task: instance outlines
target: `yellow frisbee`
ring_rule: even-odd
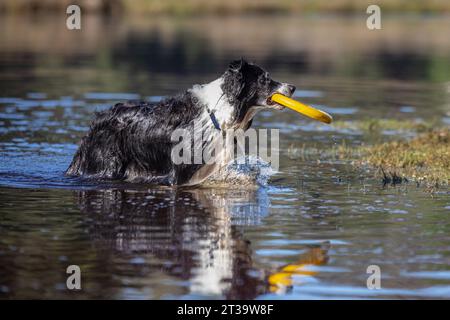
[[[328,124],[332,122],[332,116],[325,112],[314,108],[292,99],[279,93],[272,94],[271,100],[281,105],[289,108],[297,112],[307,116],[311,118]]]

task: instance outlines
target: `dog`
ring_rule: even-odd
[[[165,99],[158,103],[140,102],[132,102],[118,103],[108,110],[97,113],[86,136],[82,138],[80,145],[65,175],[131,181],[143,181],[148,183],[174,186],[179,185],[198,185],[221,168],[221,164],[198,163],[194,164],[175,164],[171,156],[175,143],[171,137],[175,130],[189,127],[196,121],[202,123],[202,130],[209,138],[200,146],[205,149],[211,146],[214,137],[222,135],[227,128],[247,130],[251,126],[253,118],[258,111],[264,109],[283,109],[283,107],[270,101],[271,94],[280,93],[290,97],[296,89],[293,85],[276,81],[270,78],[268,72],[257,65],[241,58],[231,62],[223,75],[214,81],[203,85],[196,85],[177,96]]]

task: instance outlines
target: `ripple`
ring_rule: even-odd
[[[403,272],[402,271],[401,276],[408,277],[426,279],[450,280],[450,271],[419,271],[417,272]]]
[[[92,93],[88,93],[84,94],[84,98],[90,100],[136,100],[140,99],[140,95],[139,94],[129,93],[116,93],[96,92],[90,92]]]

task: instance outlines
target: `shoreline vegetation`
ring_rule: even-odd
[[[351,160],[354,165],[361,166],[367,166],[375,170],[375,176],[381,178],[384,184],[398,184],[409,181],[435,188],[441,186],[450,186],[450,128],[446,127],[427,126],[423,124],[416,126],[412,124],[408,127],[399,128],[401,132],[408,129],[408,132],[416,135],[412,138],[396,138],[389,141],[377,141],[370,144],[364,144],[360,146],[349,146],[344,143],[333,150],[336,157],[342,160]],[[366,127],[362,130],[368,130],[367,134],[372,134],[371,129]],[[363,123],[360,127],[364,127]]]
[[[376,1],[366,0],[240,0],[230,0],[226,1],[220,0],[111,0],[107,1],[99,0],[2,0],[0,4],[0,13],[14,13],[59,11],[64,10],[71,4],[79,4],[84,12],[104,14],[157,14],[180,15],[215,14],[234,14],[257,13],[261,14],[284,13],[330,13],[341,14],[364,13],[369,5],[376,4],[380,6],[383,12],[396,13],[444,14],[450,12],[450,1],[446,0],[380,0]]]
[[[357,127],[363,135],[369,135],[377,138],[373,142],[360,145],[350,145],[345,141],[326,152],[322,147],[308,145],[296,146],[290,146],[287,151],[290,158],[308,160],[316,158],[320,161],[335,160],[349,161],[353,166],[369,168],[374,172],[374,176],[379,179],[385,184],[396,184],[412,182],[434,189],[440,186],[450,186],[450,128],[437,125],[433,122],[419,124],[407,123],[402,126],[398,126],[398,121],[392,120],[361,120],[353,122],[353,127]],[[396,130],[404,138],[392,138],[388,141],[380,137],[382,130]],[[341,127],[343,123],[335,123],[336,126]]]
[[[428,186],[450,185],[450,128],[444,128],[442,129],[434,129],[419,135],[412,139],[396,140],[373,145],[360,147],[362,157],[361,161],[366,164],[379,169],[385,183],[397,183],[406,182],[410,180],[417,183],[424,183]]]

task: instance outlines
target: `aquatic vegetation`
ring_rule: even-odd
[[[365,133],[379,133],[385,130],[424,132],[438,125],[438,120],[425,121],[421,119],[414,120],[410,121],[406,121],[397,119],[388,119],[368,118],[366,119],[361,119],[350,121],[335,121],[333,124],[334,127],[341,129],[346,129],[357,130],[361,131]]]
[[[291,145],[287,150],[287,156],[291,159],[326,161],[342,161],[349,162],[358,167],[367,166],[376,169],[376,176],[381,177],[383,182],[396,184],[411,181],[419,183],[424,182],[426,186],[450,185],[450,128],[431,129],[426,126],[420,126],[413,130],[405,130],[409,127],[413,129],[414,125],[406,122],[402,126],[404,131],[416,135],[411,140],[405,137],[388,141],[384,140],[371,143],[365,143],[359,146],[349,144],[346,140],[328,149],[315,145],[303,144],[299,146]],[[373,119],[373,123],[384,125],[390,123]]]
[[[413,121],[403,121],[395,119],[364,119],[356,121],[336,121],[333,125],[338,128],[352,129],[362,131],[362,133],[374,136],[385,131],[393,131],[415,135],[413,139],[402,138],[389,141],[382,139],[371,144],[367,144],[357,147],[347,145],[345,141],[331,151],[330,156],[340,159],[353,160],[353,164],[360,165],[365,164],[378,169],[377,174],[381,176],[384,183],[401,183],[409,180],[417,182],[424,182],[428,185],[448,185],[450,181],[450,129],[441,127],[438,119],[426,121],[421,120]]]

